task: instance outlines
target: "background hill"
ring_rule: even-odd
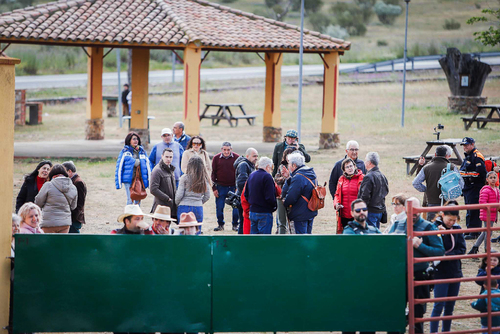
[[[382,24],[374,12],[369,20],[364,17],[355,17],[366,4],[373,9],[377,0],[306,0],[306,7],[320,3],[312,10],[308,10],[305,22],[305,27],[348,40],[352,42],[351,50],[340,59],[344,62],[372,62],[403,57],[405,15],[404,0],[383,0],[389,3],[393,3],[401,8],[401,14],[395,17],[393,24]],[[500,50],[500,46],[493,48],[484,46],[474,40],[473,32],[486,29],[489,25],[484,23],[472,25],[465,24],[468,18],[482,14],[481,10],[485,8],[497,9],[500,5],[500,0],[415,0],[410,2],[408,44],[409,56],[414,56],[446,53],[446,47],[457,47],[463,52],[484,52]],[[23,64],[16,69],[18,75],[73,73],[86,73],[86,56],[80,48],[44,46],[29,46],[11,45],[6,54],[23,59]],[[210,0],[241,10],[276,19],[276,12],[287,7],[288,1],[292,4],[283,21],[300,26],[300,13],[292,7],[297,7],[298,0]],[[212,52],[204,63],[203,67],[254,66],[262,66],[262,61],[254,53],[234,53]],[[171,69],[171,52],[155,50],[151,52],[151,69]],[[47,0],[0,0],[0,12],[48,2]],[[364,35],[357,36],[354,28],[343,29],[339,23],[343,17],[345,26],[346,17],[356,24],[363,24],[366,28]],[[105,71],[116,71],[116,58],[111,53],[105,60]],[[285,54],[284,59],[285,65],[298,64],[298,54]],[[305,55],[304,64],[319,64],[322,60],[316,55]],[[123,70],[125,70],[128,54],[126,50],[122,50],[121,55]],[[358,10],[348,12],[349,6],[357,6]],[[346,30],[352,33],[345,37]],[[337,4],[336,9],[331,8]]]

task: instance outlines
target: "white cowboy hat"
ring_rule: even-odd
[[[171,211],[170,207],[166,206],[157,205],[153,214],[148,216],[150,216],[150,217],[162,220],[172,221],[176,221],[176,219],[172,218],[171,217]]]
[[[182,213],[180,217],[180,223],[176,226],[172,226],[175,228],[184,228],[196,226],[200,226],[204,223],[199,223],[197,222],[195,214],[193,212],[189,212],[187,213]]]
[[[142,212],[142,211],[139,205],[126,205],[124,209],[124,213],[117,218],[117,221],[123,223],[124,218],[132,216],[149,216]]]

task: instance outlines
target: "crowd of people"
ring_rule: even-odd
[[[319,183],[314,169],[306,164],[312,160],[295,130],[287,131],[282,142],[276,144],[272,158],[260,157],[256,149],[251,147],[241,156],[234,152],[230,142],[222,142],[220,153],[210,159],[204,139],[200,136],[187,136],[182,122],[176,122],[172,128],[162,128],[160,142],[153,147],[149,155],[141,144],[140,136],[134,132],[129,133],[116,162],[115,183],[117,189],[125,188],[126,204],[123,213],[117,219],[123,226],[110,232],[114,234],[155,234],[194,235],[201,234],[204,217],[203,205],[214,195],[215,199],[217,223],[216,232],[225,231],[224,207],[231,204],[231,229],[241,234],[271,234],[276,220],[276,234],[311,234],[318,209],[311,208],[310,202],[318,196]],[[337,216],[337,234],[354,235],[389,234],[405,234],[407,225],[406,206],[411,201],[415,207],[422,205],[419,199],[399,194],[392,197],[393,214],[389,217],[385,203],[389,190],[389,182],[379,167],[380,158],[377,152],[367,152],[364,161],[358,158],[360,144],[353,140],[347,143],[344,158],[336,162],[331,172],[328,186]],[[466,158],[460,167],[450,163],[451,148],[445,145],[437,147],[434,157],[427,164],[424,157],[419,160],[422,167],[412,184],[416,190],[424,193],[422,206],[447,206],[447,211],[429,212],[425,218],[418,214],[411,216],[414,231],[460,230],[457,201],[444,196],[440,181],[444,174],[453,172],[458,175],[457,184],[463,194],[466,204],[500,203],[498,167],[487,163],[476,147],[473,138],[465,137],[462,142]],[[53,165],[50,161],[41,161],[30,175],[26,176],[16,201],[20,233],[77,233],[85,222],[84,209],[87,189],[71,161]],[[466,240],[476,239],[468,254],[477,253],[487,234],[463,233],[413,237],[414,258],[466,254]],[[432,263],[424,262],[414,263],[415,280],[429,279],[430,267],[438,279],[462,278],[461,260],[452,260]],[[467,210],[466,221],[467,228],[485,226],[489,217],[491,224],[497,221],[497,210]],[[434,297],[453,297],[459,295],[460,283],[444,283],[434,286]],[[435,302],[431,316],[452,315],[455,301]],[[154,199],[152,209],[146,214],[141,208],[141,188],[149,188]],[[430,298],[429,286],[416,286],[414,293],[416,298]],[[426,309],[425,304],[416,304],[415,317],[423,317]],[[491,264],[492,272],[499,273],[498,258],[494,257]],[[442,332],[450,331],[451,319],[442,322]],[[471,305],[484,312],[483,299]],[[439,332],[439,323],[435,321],[431,323],[431,332]],[[486,264],[484,260],[477,276],[484,276]],[[423,333],[423,324],[416,324],[416,333]],[[144,217],[151,217],[151,223],[145,221]],[[381,223],[389,225],[381,231]],[[497,289],[496,281],[490,287]],[[483,287],[484,280],[477,282]]]

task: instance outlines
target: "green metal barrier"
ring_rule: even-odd
[[[210,332],[211,285],[211,239],[193,236],[174,237],[154,236],[103,235],[17,235],[14,294],[14,332],[179,332]]]
[[[274,236],[254,236],[243,238],[236,236],[214,237],[213,278],[213,332],[328,331],[405,331],[406,282],[406,251],[405,236],[295,236],[284,237]]]
[[[403,331],[405,326],[405,297],[406,253],[404,236],[143,236],[117,235],[17,235],[14,298],[14,332],[209,332],[262,331]]]

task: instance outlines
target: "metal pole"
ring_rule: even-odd
[[[402,106],[401,126],[404,127],[405,107],[405,94],[406,76],[406,72],[407,52],[407,42],[408,22],[408,18],[409,4],[410,0],[405,0],[406,4],[406,14],[405,35],[404,57],[403,85]]]
[[[300,35],[300,39],[299,62],[299,86],[298,105],[297,128],[299,140],[301,139],[301,120],[302,98],[302,86],[303,64],[303,40],[304,18],[304,0],[301,0],[301,18]]]
[[[116,62],[117,66],[118,82],[118,89],[117,87],[118,95],[118,107],[119,125],[121,129],[123,125],[123,114],[121,96],[121,82],[120,78],[121,66],[120,49],[116,49]]]
[[[176,57],[173,51],[172,52],[172,83],[175,83],[175,71]]]

